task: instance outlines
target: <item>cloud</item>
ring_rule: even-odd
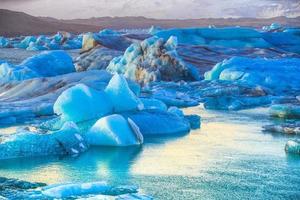
[[[75,0],[0,0],[0,7],[25,12],[37,16],[46,16],[69,19],[74,18],[84,18],[106,16],[142,16],[154,18],[193,18],[216,17],[271,17],[284,15],[289,17],[300,16],[300,0],[150,0]]]

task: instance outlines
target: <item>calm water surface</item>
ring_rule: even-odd
[[[170,138],[146,138],[145,144],[141,147],[125,148],[94,148],[80,156],[75,158],[66,157],[62,158],[30,158],[5,161],[0,161],[0,176],[11,177],[31,181],[38,181],[48,183],[83,182],[104,180],[112,184],[131,184],[138,185],[144,193],[152,195],[157,199],[300,199],[300,156],[287,155],[284,150],[284,145],[291,137],[280,135],[274,135],[262,132],[262,125],[270,123],[265,109],[257,109],[239,112],[206,111],[201,106],[185,109],[186,114],[196,113],[202,116],[202,128],[194,131],[187,135]]]

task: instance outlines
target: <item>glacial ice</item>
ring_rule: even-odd
[[[142,84],[148,83],[152,81],[158,81],[163,80],[168,81],[191,80],[198,80],[199,76],[193,66],[185,64],[178,56],[176,50],[177,43],[176,38],[172,37],[165,41],[163,39],[156,37],[152,37],[147,39],[140,43],[135,43],[128,47],[125,52],[123,56],[117,57],[112,60],[111,61],[107,68],[108,72],[115,73],[124,74],[128,78],[132,80],[136,81]]]
[[[140,98],[141,101],[143,105],[143,109],[158,109],[163,111],[167,111],[167,107],[166,104],[159,100],[152,98]]]
[[[77,71],[94,70],[96,69],[101,70],[105,70],[106,68],[114,57],[117,57],[122,55],[121,51],[111,49],[99,46],[87,52],[83,53],[75,59],[75,66]]]
[[[286,152],[290,153],[299,154],[300,154],[300,140],[298,139],[294,139],[296,140],[291,140],[287,142],[285,148]]]
[[[54,131],[48,131],[38,130],[34,132],[29,129],[24,129],[12,135],[2,136],[0,144],[0,159],[5,159],[25,157],[41,156],[50,155],[78,154],[83,151],[87,150],[88,147],[80,133],[76,125],[72,122],[66,122],[60,130]]]
[[[284,92],[284,93],[288,93],[298,91],[300,88],[300,76],[299,78],[300,70],[299,66],[300,64],[300,58],[274,59],[253,58],[238,57],[234,57],[224,61],[215,65],[213,69],[205,73],[205,80],[219,80],[235,82],[245,83],[249,85],[259,85],[265,87],[269,89],[276,94]]]
[[[79,122],[101,117],[113,112],[113,106],[108,97],[103,91],[98,91],[87,86],[83,84],[78,84],[64,91],[57,99],[53,107],[55,114],[60,115],[62,121],[70,121]]]
[[[37,36],[29,36],[23,37],[23,36],[12,38],[8,38],[0,37],[0,48],[17,48],[36,51],[45,50],[73,49],[77,49],[81,48],[82,36],[83,35],[74,35],[67,32],[60,32],[56,33],[58,34],[47,36],[43,35]]]
[[[54,51],[50,52],[43,52],[37,55],[28,58],[18,65],[14,66],[6,62],[0,63],[0,82],[19,81],[39,77],[49,77],[74,72],[75,68],[73,64],[72,59],[66,52],[62,51]]]
[[[136,193],[138,189],[136,186],[122,186],[114,187],[109,185],[105,182],[91,182],[87,183],[72,183],[68,184],[52,185],[47,186],[43,188],[42,189],[42,194],[43,194],[49,197],[56,198],[68,198],[76,196],[93,195],[101,194],[114,196],[131,193]]]
[[[144,136],[154,135],[158,136],[167,135],[174,135],[178,134],[187,133],[190,131],[190,126],[189,121],[172,113],[167,112],[159,110],[154,110],[149,109],[151,110],[145,110],[133,112],[122,113],[122,114],[125,118],[129,118],[138,126],[140,131],[143,135]]]
[[[116,114],[110,115],[99,119],[91,128],[85,135],[87,141],[90,145],[99,146],[122,146],[139,145],[143,143],[143,136],[139,130],[136,124],[130,119],[126,120],[123,116]]]
[[[95,70],[91,71],[87,71],[66,74],[53,77],[41,78],[36,78],[19,82],[7,83],[0,85],[0,125],[5,121],[5,124],[23,123],[25,122],[30,123],[36,119],[40,118],[42,116],[51,116],[54,114],[53,109],[53,105],[61,93],[74,85],[81,83],[97,90],[104,90],[111,78],[111,74],[102,70]],[[129,86],[135,90],[138,90],[136,84],[129,82]]]
[[[292,104],[279,104],[275,105],[272,105],[269,110],[269,112],[272,117],[285,118],[293,118],[300,119],[300,105]]]
[[[104,91],[110,100],[113,106],[113,112],[119,113],[120,112],[128,111],[132,110],[136,110],[142,105],[140,101],[132,91],[129,87],[127,82],[123,75],[115,74],[111,79],[108,84]]]
[[[262,39],[262,35],[257,31],[253,29],[248,28],[232,27],[227,27],[225,28],[193,28],[169,29],[156,32],[153,34],[161,38],[164,38],[165,40],[171,36],[177,36],[179,44],[197,45],[220,46],[238,48],[248,47],[259,48],[263,48],[268,47],[271,45]]]

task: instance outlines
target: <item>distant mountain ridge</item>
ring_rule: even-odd
[[[11,10],[0,9],[0,36],[8,36],[31,35],[56,33],[58,31],[66,31],[74,33],[87,32],[91,31],[94,32],[106,28],[114,29],[135,28],[148,28],[153,25],[163,27],[161,28],[182,27],[192,27],[213,25],[218,26],[237,26],[235,25],[244,26],[261,27],[264,25],[269,25],[274,22],[284,25],[295,26],[300,27],[300,17],[294,18],[279,17],[266,19],[242,18],[220,18],[216,19],[212,18],[202,19],[156,19],[141,17],[101,17],[85,19],[62,20],[49,17],[35,17],[22,12],[10,11]]]
[[[99,26],[81,24],[65,23],[58,20],[54,20],[52,21],[43,19],[43,18],[36,17],[26,14],[22,12],[17,12],[8,10],[0,9],[0,36],[4,36],[9,37],[14,36],[27,35],[48,34],[55,33],[58,31],[66,31],[76,33],[88,31],[98,31],[103,28]]]

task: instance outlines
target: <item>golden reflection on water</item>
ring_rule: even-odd
[[[265,149],[255,149],[256,146],[265,139],[259,138],[261,135],[261,125],[252,119],[243,119],[241,123],[239,120],[233,121],[225,117],[219,117],[220,113],[213,111],[212,112],[206,111],[201,107],[196,107],[184,109],[185,114],[199,114],[202,118],[201,128],[193,131],[188,135],[168,141],[161,145],[146,146],[152,150],[145,151],[138,161],[134,165],[132,169],[133,173],[144,175],[152,175],[156,174],[163,175],[181,175],[198,176],[202,171],[206,171],[216,167],[221,163],[225,164],[239,158],[232,155],[237,154],[261,153]],[[274,149],[271,148],[269,153],[274,153]],[[259,134],[253,139],[253,134]],[[267,148],[264,152],[268,153]]]

